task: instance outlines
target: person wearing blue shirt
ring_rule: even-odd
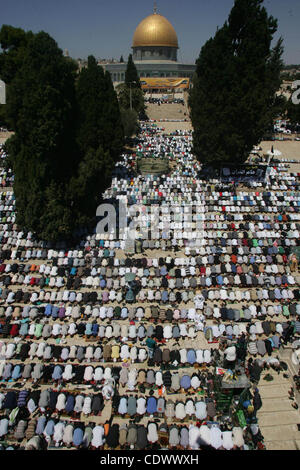
[[[11,375],[12,380],[18,380],[18,379],[21,375],[21,369],[20,365],[15,365],[14,370],[13,368],[12,377]]]
[[[92,334],[94,337],[97,336],[99,329],[99,325],[97,323],[93,323],[92,326]]]
[[[191,378],[187,375],[185,375],[181,378],[180,383],[181,388],[188,389],[191,387]]]
[[[54,432],[54,428],[55,424],[54,420],[50,419],[47,423],[45,428],[43,432],[44,435],[50,437],[52,436]]]
[[[52,307],[52,311],[51,315],[53,319],[54,319],[58,317],[59,308],[57,306],[53,305]]]
[[[149,397],[147,400],[147,413],[151,415],[155,413],[156,413],[157,409],[157,401],[155,397]]]
[[[75,404],[75,397],[71,394],[69,395],[68,395],[65,408],[66,412],[67,413],[69,414],[73,412]]]
[[[62,376],[62,368],[60,366],[56,365],[54,368],[52,375],[52,379],[56,381],[56,380],[60,380]]]
[[[87,323],[85,329],[85,335],[90,336],[92,333],[92,325],[91,323]]]
[[[162,293],[162,295],[161,299],[162,303],[167,303],[168,301],[168,293],[165,289]]]
[[[82,429],[79,427],[75,427],[73,434],[73,444],[75,447],[79,447],[82,443],[83,442],[83,438],[84,434]]]
[[[194,350],[192,349],[191,349],[187,351],[187,362],[191,364],[194,364],[196,361],[196,355]]]
[[[52,306],[51,304],[47,304],[45,310],[45,315],[49,317],[50,315],[51,317],[52,310]]]

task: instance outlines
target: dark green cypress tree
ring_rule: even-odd
[[[7,147],[11,164],[15,175],[14,190],[16,199],[17,223],[23,228],[32,231],[42,238],[54,241],[60,238],[69,237],[72,230],[72,216],[70,204],[65,197],[65,192],[69,178],[79,162],[74,143],[75,77],[76,70],[72,61],[67,61],[55,41],[47,34],[42,32],[32,36],[25,49],[22,62],[10,84],[7,105],[7,113],[15,131],[14,135],[9,139]]]
[[[29,40],[33,38],[34,34],[30,31],[26,32],[20,28],[15,28],[9,25],[2,25],[0,32],[0,44],[2,51],[0,55],[0,70],[1,78],[8,86],[11,82],[22,65]]]
[[[26,48],[29,40],[33,37],[33,33],[30,31],[26,32],[20,28],[15,28],[9,25],[2,25],[0,32],[0,45],[2,49],[2,53],[0,53],[0,77],[6,84],[6,94],[8,95],[9,86],[23,62]],[[8,129],[13,131],[13,127],[6,112],[7,111],[6,106],[0,106],[0,125],[10,128]]]
[[[197,62],[196,78],[190,96],[189,102],[193,127],[194,151],[200,161],[214,165],[220,165],[224,163],[238,164],[245,161],[253,147],[259,143],[277,112],[275,94],[281,83],[280,77],[282,49],[282,38],[271,50],[271,43],[277,28],[277,22],[272,16],[268,16],[266,9],[262,6],[263,0],[236,0],[227,21],[203,47]]]
[[[50,241],[71,238],[74,230],[82,224],[88,224],[95,216],[101,193],[110,185],[112,170],[122,151],[124,135],[118,101],[109,73],[105,73],[92,56],[88,59],[88,67],[80,72],[75,89],[77,68],[70,59],[65,58],[55,42],[48,34],[42,32],[31,37],[22,52],[22,60],[18,62],[11,77],[10,88],[7,107],[9,119],[15,132],[7,144],[10,163],[15,175],[14,189],[17,209],[17,223],[23,229],[32,231],[39,237]],[[2,61],[5,67],[12,58],[5,53],[7,61]]]
[[[131,54],[130,54],[128,58],[127,67],[125,73],[125,83],[128,88],[130,85],[134,88],[141,88],[141,86],[139,76]]]
[[[104,78],[105,87],[104,96],[103,115],[102,113],[103,123],[102,131],[103,133],[103,147],[104,151],[109,151],[110,155],[114,162],[117,162],[123,149],[124,141],[124,133],[120,111],[118,99],[112,83],[110,72],[106,72]]]
[[[112,171],[116,162],[119,158],[123,148],[124,134],[117,97],[112,84],[111,77],[108,72],[104,73],[103,68],[98,66],[94,56],[88,56],[88,66],[80,71],[76,87],[77,105],[78,109],[77,116],[77,127],[78,143],[80,154],[80,162],[75,176],[71,179],[69,187],[69,197],[72,201],[77,225],[89,223],[95,215],[97,206],[101,199],[101,195],[111,182]]]
[[[117,161],[123,148],[123,140],[124,138],[117,95],[114,90],[109,72],[104,73],[103,68],[98,66],[94,56],[88,57],[88,66],[80,72],[77,84],[78,122],[77,133],[78,131],[78,142],[83,155],[89,149],[97,150],[101,146],[105,152],[109,150],[114,161]]]

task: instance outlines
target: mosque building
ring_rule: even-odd
[[[154,89],[185,89],[189,88],[191,79],[196,69],[196,64],[185,64],[177,61],[177,55],[179,47],[177,35],[175,30],[171,23],[165,17],[158,13],[155,5],[153,14],[149,15],[141,21],[134,32],[132,46],[132,51],[133,60],[140,78],[143,89],[147,90]],[[111,74],[114,85],[124,82],[127,62],[105,64],[104,66]]]

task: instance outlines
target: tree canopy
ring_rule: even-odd
[[[96,213],[96,208],[102,192],[110,185],[112,170],[121,153],[123,148],[124,134],[117,96],[114,90],[109,73],[104,73],[103,68],[98,66],[94,56],[88,56],[88,67],[81,69],[76,86],[77,120],[77,141],[79,149],[80,159],[77,174],[70,180],[70,190],[76,209],[76,214],[82,224]]]
[[[127,67],[125,73],[125,83],[128,88],[130,85],[134,88],[141,88],[141,86],[139,76],[131,54],[130,54],[128,58]]]
[[[12,40],[6,40],[1,29],[0,36],[5,49],[0,58],[4,70],[8,70],[7,77],[9,84],[5,114],[15,134],[7,142],[8,162],[11,166],[15,175],[14,190],[16,199],[17,223],[22,229],[32,231],[42,239],[52,241],[71,238],[73,233],[80,225],[89,223],[96,215],[97,202],[110,181],[112,169],[123,148],[123,129],[117,96],[114,90],[109,73],[104,73],[102,68],[98,67],[93,56],[89,57],[88,65],[79,75],[75,62],[65,57],[54,40],[47,33],[29,34],[7,28]],[[17,50],[20,46],[22,54]]]
[[[272,16],[268,16],[266,9],[262,6],[263,0],[236,0],[227,20],[222,28],[218,29],[214,37],[208,40],[201,50],[199,57],[196,62],[197,66],[192,88],[189,99],[193,129],[194,151],[200,161],[218,166],[227,163],[237,164],[246,161],[253,146],[258,144],[278,111],[278,101],[275,95],[281,84],[280,75],[282,64],[281,57],[283,52],[282,39],[280,38],[272,49],[271,46],[272,40],[277,30],[277,21]]]

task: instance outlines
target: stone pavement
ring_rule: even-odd
[[[182,120],[185,119],[189,119],[188,111],[185,105],[179,104],[161,104],[161,105],[150,103],[146,103],[146,111],[148,116],[150,120],[171,119],[169,120],[176,119]]]
[[[292,407],[293,400],[290,400],[288,392],[293,385],[292,376],[296,373],[290,360],[291,348],[286,348],[280,352],[280,360],[286,362],[289,368],[287,372],[289,378],[283,377],[283,373],[278,374],[271,369],[268,371],[263,371],[258,387],[262,400],[262,407],[257,413],[258,422],[261,431],[264,437],[264,443],[267,450],[300,450],[300,432],[297,425],[300,424],[300,412]],[[263,379],[267,373],[271,374],[275,380],[269,382]],[[298,407],[300,404],[299,397],[295,396],[298,398]]]

